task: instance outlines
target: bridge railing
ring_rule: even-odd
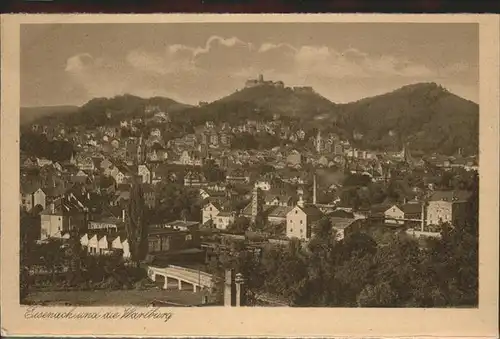
[[[176,270],[185,271],[190,273],[203,275],[207,277],[212,277],[212,275],[206,272],[194,269],[178,266],[173,265],[169,265],[168,268]]]
[[[208,273],[176,266],[172,267],[171,266],[163,268],[156,267],[150,266],[148,269],[148,275],[150,276],[154,274],[162,275],[163,274],[172,276],[172,277],[180,279],[193,284],[199,284],[203,286],[212,287],[213,283],[212,275],[208,274]]]

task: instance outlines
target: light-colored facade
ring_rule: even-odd
[[[400,225],[404,224],[404,218],[405,216],[403,210],[398,207],[397,205],[394,205],[387,209],[384,213],[385,222],[389,224],[395,224]]]
[[[302,164],[302,156],[297,150],[293,150],[287,157],[286,161],[288,162],[286,163],[292,166],[296,166]]]
[[[130,250],[128,239],[125,239],[127,238],[121,236],[117,236],[116,238],[112,240],[111,245],[111,249],[114,250],[122,250],[124,259],[130,259],[131,255]]]
[[[219,212],[214,218],[214,224],[217,229],[225,230],[230,224],[234,223],[235,219],[235,214],[231,212]]]
[[[458,192],[436,191],[427,203],[426,224],[429,225],[440,225],[447,222],[453,225],[457,225],[464,222],[467,217],[467,200],[470,196],[469,192],[462,191]]]
[[[142,164],[138,166],[138,175],[142,177],[142,182],[145,183],[151,183],[151,172],[147,166]]]
[[[255,182],[254,187],[257,188],[261,189],[263,191],[269,191],[271,188],[271,183],[268,181],[264,180],[260,180]]]
[[[202,213],[202,223],[204,224],[210,220],[214,220],[216,217],[220,212],[220,211],[213,203],[209,203],[203,208]]]
[[[44,210],[46,207],[46,195],[44,191],[40,188],[39,187],[36,191],[23,194],[21,194],[21,205],[26,211],[30,212],[35,206],[40,205]]]
[[[287,215],[286,220],[287,221],[286,225],[286,234],[288,238],[309,239],[311,235],[311,231],[308,227],[308,221],[307,215],[299,206],[295,206]]]
[[[427,225],[439,225],[448,222],[455,225],[462,221],[466,219],[466,202],[440,201],[432,201],[428,203],[427,216]]]
[[[49,238],[61,238],[62,233],[65,229],[64,224],[64,220],[62,215],[52,214],[42,214],[40,215],[41,219],[41,232],[40,237],[42,241]]]

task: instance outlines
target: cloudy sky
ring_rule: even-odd
[[[411,83],[433,81],[441,84],[458,95],[477,102],[479,93],[478,86],[478,26],[474,24],[316,23],[270,23],[262,24],[234,23],[184,24],[88,24],[22,25],[21,30],[21,106],[38,106],[71,104],[80,105],[94,97],[106,97],[127,93],[144,97],[165,96],[186,103],[195,104],[201,101],[211,101],[226,95],[243,86],[246,79],[257,77],[260,72],[268,79],[284,81],[289,86],[313,86],[316,91],[333,101],[341,103],[383,93]]]

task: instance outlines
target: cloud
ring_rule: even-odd
[[[207,41],[204,47],[200,48],[194,48],[194,57],[201,54],[205,54],[210,52],[214,46],[219,45],[227,47],[233,47],[238,45],[250,48],[253,46],[249,43],[243,42],[243,41],[235,37],[228,38],[224,38],[219,36],[211,36]]]
[[[263,53],[267,52],[271,50],[280,49],[288,49],[296,52],[297,50],[295,47],[289,44],[285,43],[280,43],[276,44],[272,43],[263,43],[258,50],[258,52]]]
[[[121,60],[101,56],[97,58],[87,53],[77,54],[67,59],[65,69],[74,81],[87,91],[89,96],[108,96],[126,93],[141,95],[168,95],[174,99],[194,104],[199,100],[211,100],[242,87],[246,79],[253,78],[262,73],[268,78],[283,80],[288,85],[308,85],[322,89],[326,95],[332,83],[381,83],[402,84],[433,79],[467,71],[468,65],[459,63],[443,67],[424,65],[399,56],[389,55],[375,55],[353,48],[337,50],[325,45],[312,45],[294,46],[288,43],[267,41],[259,44],[244,41],[236,37],[223,37],[215,35],[208,38],[203,45],[170,44],[161,49],[153,50],[134,49],[129,51]]]
[[[94,61],[93,57],[90,54],[86,53],[81,53],[68,58],[65,70],[68,72],[75,73],[79,73],[83,71],[88,67],[91,67]]]

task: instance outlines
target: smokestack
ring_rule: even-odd
[[[51,214],[54,214],[55,212],[55,206],[54,202],[51,202],[50,206]]]
[[[126,214],[125,209],[122,209],[122,222],[125,222],[125,218]]]
[[[316,174],[314,174],[313,181],[313,204],[316,205],[317,203],[317,195]]]
[[[425,225],[426,223],[425,218],[426,220],[425,210],[426,212],[425,205],[425,201],[423,201],[421,205],[422,209],[421,210],[421,231],[424,232]]]

